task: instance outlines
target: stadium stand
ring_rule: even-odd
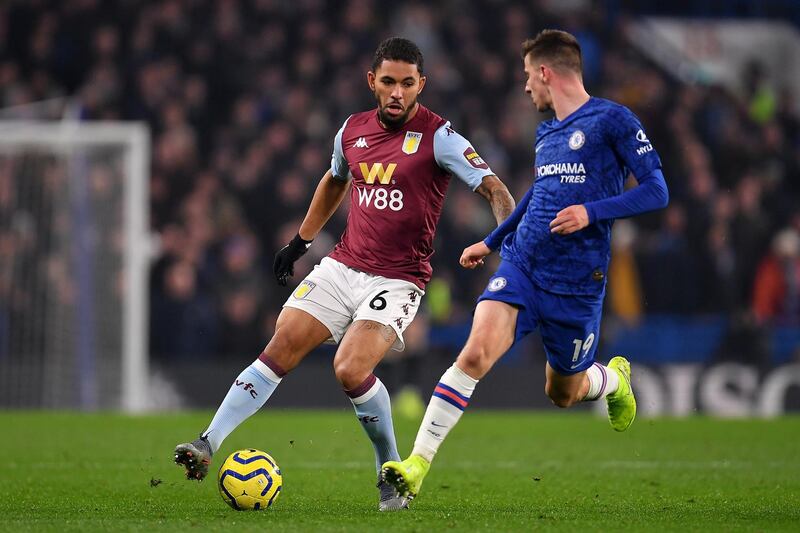
[[[523,39],[546,27],[560,27],[575,33],[583,44],[589,92],[624,103],[639,114],[662,158],[672,198],[668,210],[624,224],[617,241],[607,303],[609,345],[616,337],[636,346],[653,327],[666,339],[700,327],[704,350],[697,360],[715,357],[730,339],[743,331],[778,341],[775,361],[796,358],[800,304],[800,122],[795,93],[767,84],[757,64],[741,74],[750,91],[743,99],[718,86],[681,83],[635,52],[620,32],[586,2],[586,11],[560,15],[544,1],[531,8],[487,0],[431,6],[423,3],[387,4],[363,0],[337,2],[254,0],[243,1],[171,0],[156,2],[81,0],[28,0],[0,4],[0,105],[4,119],[70,114],[84,120],[144,120],[152,128],[151,223],[159,244],[151,278],[151,352],[155,358],[221,357],[230,354],[251,357],[263,347],[285,295],[270,279],[272,254],[291,238],[329,161],[333,136],[347,115],[373,105],[364,80],[373,48],[382,38],[396,33],[417,41],[425,53],[428,82],[422,101],[464,133],[519,198],[532,180],[532,143],[538,118],[524,94],[519,48]],[[437,337],[470,319],[470,310],[486,279],[486,271],[464,272],[455,261],[463,247],[486,235],[494,220],[471,192],[452,187],[437,238],[433,283],[429,290],[426,315]],[[0,168],[0,241],[3,269],[25,268],[38,259],[23,252],[15,220],[20,204],[12,202],[16,181],[12,170]],[[328,251],[343,227],[345,210],[341,209],[297,268],[302,273]],[[8,302],[11,289],[0,274],[0,302]],[[457,346],[458,337],[436,346]],[[635,329],[639,336],[618,337]],[[621,13],[629,6],[616,2]]]

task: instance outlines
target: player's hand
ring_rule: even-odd
[[[551,233],[566,235],[579,231],[589,225],[589,218],[588,213],[584,205],[572,205],[560,211],[553,220],[549,224]]]
[[[473,269],[480,265],[484,265],[484,257],[488,256],[491,252],[491,251],[482,240],[466,248],[465,248],[459,261],[461,266],[468,269]]]
[[[279,250],[274,257],[273,270],[278,283],[282,286],[286,286],[288,278],[294,275],[294,263],[306,253],[312,241],[307,241],[301,238],[299,234],[294,237],[290,243]]]

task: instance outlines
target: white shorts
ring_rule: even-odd
[[[403,332],[414,319],[424,292],[414,284],[408,281],[388,278],[355,270],[329,257],[325,257],[299,285],[285,303],[284,307],[297,308],[309,313],[326,326],[332,334],[329,341],[338,344],[351,324],[358,320],[368,320],[393,327],[397,334],[397,338],[392,346],[392,350],[401,351],[405,348]]]

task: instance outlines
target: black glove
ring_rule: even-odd
[[[273,269],[278,283],[282,286],[287,286],[287,278],[294,275],[294,263],[306,253],[312,241],[307,241],[301,238],[298,233],[290,242],[290,243],[282,248],[276,253],[273,265]]]

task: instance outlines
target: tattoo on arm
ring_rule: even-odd
[[[483,181],[474,191],[484,197],[489,203],[491,207],[498,224],[502,223],[513,211],[515,207],[515,201],[504,184],[495,176],[486,176]]]

